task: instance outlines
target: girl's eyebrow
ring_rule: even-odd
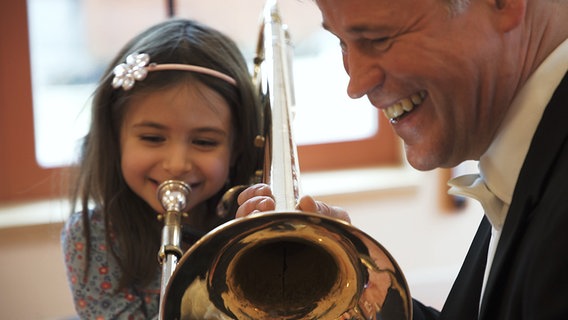
[[[226,131],[218,128],[212,127],[203,127],[201,128],[197,128],[196,131],[202,133],[212,133],[224,136],[226,136],[228,135]]]
[[[142,127],[146,127],[160,129],[164,129],[167,127],[164,125],[156,122],[150,121],[142,121],[144,122],[137,123],[132,126],[135,128]]]
[[[159,129],[163,130],[168,128],[167,126],[156,122],[150,121],[144,121],[131,126],[134,128],[148,128]],[[195,128],[195,131],[203,133],[209,132],[219,134],[225,136],[228,134],[225,130],[215,127],[203,126],[205,127],[201,127]]]

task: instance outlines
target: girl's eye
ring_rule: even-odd
[[[203,147],[214,147],[220,144],[219,143],[219,142],[215,140],[207,139],[196,139],[192,142],[196,145]]]
[[[139,138],[143,141],[144,141],[152,143],[157,143],[165,141],[165,138],[161,136],[157,135],[143,135]]]

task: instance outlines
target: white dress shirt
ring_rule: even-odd
[[[479,163],[480,179],[476,179],[473,175],[458,177],[448,182],[452,187],[450,193],[463,195],[480,200],[485,197],[481,192],[488,189],[500,200],[483,201],[482,203],[487,217],[492,227],[492,234],[489,246],[487,260],[480,301],[480,307],[482,302],[485,288],[501,233],[511,201],[520,170],[523,164],[535,132],[543,113],[555,90],[568,70],[568,38],[556,48],[542,63],[528,79],[514,99],[494,140],[486,152],[481,156]]]

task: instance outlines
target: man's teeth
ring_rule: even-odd
[[[422,103],[425,93],[421,92],[411,96],[407,98],[402,99],[390,106],[382,110],[384,113],[391,122],[396,122],[400,116],[404,114],[405,112],[409,112],[413,110],[415,106],[417,106]]]

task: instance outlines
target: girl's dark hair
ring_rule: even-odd
[[[233,150],[234,166],[230,168],[230,183],[214,197],[208,200],[209,216],[202,219],[200,228],[207,231],[223,222],[216,218],[216,206],[223,193],[231,186],[249,184],[262,159],[259,149],[254,146],[255,137],[261,132],[260,102],[252,82],[245,59],[237,46],[230,38],[211,28],[192,20],[172,19],[150,27],[127,43],[110,64],[94,93],[90,129],[83,142],[75,182],[71,191],[72,211],[78,206],[82,212],[86,239],[90,240],[89,210],[100,211],[104,216],[109,248],[119,263],[123,273],[119,289],[129,285],[144,286],[154,279],[158,269],[157,256],[160,244],[161,225],[153,209],[132,191],[124,181],[121,168],[120,132],[128,101],[137,94],[145,94],[181,83],[198,81],[219,93],[230,106],[235,136]],[[161,71],[149,72],[145,80],[136,82],[131,90],[115,89],[111,86],[113,76],[112,71],[115,66],[126,61],[126,56],[133,53],[149,53],[151,63],[163,64],[168,63],[189,64],[210,68],[228,75],[236,80],[237,86],[212,76],[186,71]],[[87,262],[90,255],[90,243],[87,243]],[[86,278],[89,271],[87,264]]]

